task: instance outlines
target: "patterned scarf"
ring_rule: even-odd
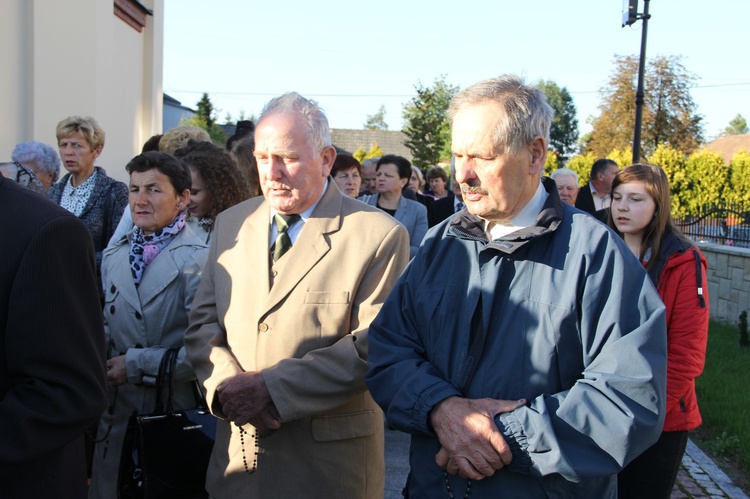
[[[182,212],[167,226],[148,235],[144,235],[141,228],[136,227],[133,233],[129,255],[129,261],[134,282],[137,288],[141,281],[143,273],[146,268],[185,226],[185,213]]]

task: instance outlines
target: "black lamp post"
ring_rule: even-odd
[[[633,147],[633,163],[637,163],[640,159],[642,114],[644,101],[644,83],[645,61],[648,21],[650,17],[648,13],[650,0],[644,0],[644,10],[643,14],[637,14],[637,8],[638,0],[628,0],[628,12],[623,12],[623,27],[635,23],[639,18],[643,20],[642,35],[636,95],[636,108],[634,132]]]

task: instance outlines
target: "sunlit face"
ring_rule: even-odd
[[[294,113],[279,113],[264,117],[258,124],[255,131],[255,148],[254,155],[257,161],[261,188],[265,197],[273,208],[281,214],[299,214],[315,204],[322,194],[336,154],[334,148],[329,146],[318,152],[313,149],[307,135],[307,130],[301,117]]]
[[[191,192],[187,189],[182,193],[176,192],[168,176],[154,168],[145,172],[133,172],[130,176],[130,184],[129,203],[134,224],[142,229],[144,234],[150,234],[170,224],[187,203]]]
[[[570,205],[574,205],[578,194],[579,188],[574,176],[568,174],[556,176],[554,180],[557,186],[558,193],[562,201]]]
[[[80,132],[77,132],[67,137],[62,138],[58,141],[59,153],[66,170],[74,175],[90,176],[94,170],[94,163],[101,153],[102,147],[92,150],[88,143]]]
[[[391,163],[383,163],[377,169],[377,193],[392,193],[394,194],[401,193],[402,189],[407,182],[407,179],[403,179],[399,177],[398,169],[396,165]]]
[[[452,191],[457,198],[461,200],[463,199],[463,192],[462,194],[460,183],[456,180],[455,176],[455,172],[454,172],[451,177],[451,187]]]
[[[342,192],[348,196],[356,198],[359,194],[362,181],[359,171],[356,167],[353,167],[345,170],[339,170],[334,177],[334,181]]]
[[[409,180],[408,187],[410,189],[415,193],[419,192],[419,178],[416,172],[412,170],[412,172],[411,176]]]
[[[446,193],[446,183],[440,176],[435,178],[431,178],[429,181],[430,188],[434,195],[439,198],[445,197]]]
[[[206,216],[210,213],[212,205],[211,197],[209,192],[206,188],[203,178],[200,173],[196,168],[190,167],[191,181],[190,197],[187,206],[189,213],[194,217],[201,218]]]
[[[641,181],[622,183],[612,193],[611,215],[616,227],[621,233],[642,238],[645,229],[654,217],[656,210],[656,202],[648,192],[645,183]]]
[[[377,194],[376,181],[376,165],[371,165],[363,168],[363,178],[362,180],[363,186],[368,193],[373,194]]]
[[[495,146],[492,135],[499,119],[503,119],[503,110],[496,103],[486,102],[463,108],[454,117],[452,131],[452,150],[455,157],[455,177],[461,184],[464,202],[471,213],[489,221],[501,221],[511,219],[530,201],[539,185],[541,172],[546,155],[546,143],[541,137],[537,137],[529,144],[521,148],[516,155],[508,150],[500,154]]]

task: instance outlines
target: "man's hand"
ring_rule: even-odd
[[[436,432],[442,447],[436,456],[437,464],[451,474],[458,474],[465,478],[476,480],[491,476],[498,470],[511,463],[512,453],[494,422],[494,416],[500,413],[509,412],[527,403],[524,399],[514,401],[490,399],[469,399],[453,396],[442,401],[433,408],[431,415],[431,423]]]
[[[240,426],[250,423],[259,430],[275,430],[281,427],[279,416],[260,372],[244,372],[236,375],[223,381],[216,389],[224,413],[229,420]]]
[[[106,365],[107,372],[106,373],[108,385],[114,387],[122,385],[127,383],[126,359],[125,355],[121,355],[107,360]]]

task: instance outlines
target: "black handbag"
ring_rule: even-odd
[[[156,388],[158,393],[154,413],[146,415],[133,414],[129,420],[121,456],[118,481],[118,497],[122,499],[202,499],[208,497],[205,487],[206,472],[215,437],[216,418],[208,412],[206,401],[196,381],[194,385],[198,407],[188,410],[173,410],[174,372],[178,349],[168,349],[161,360]],[[162,384],[166,380],[168,385],[166,405],[162,402]]]

